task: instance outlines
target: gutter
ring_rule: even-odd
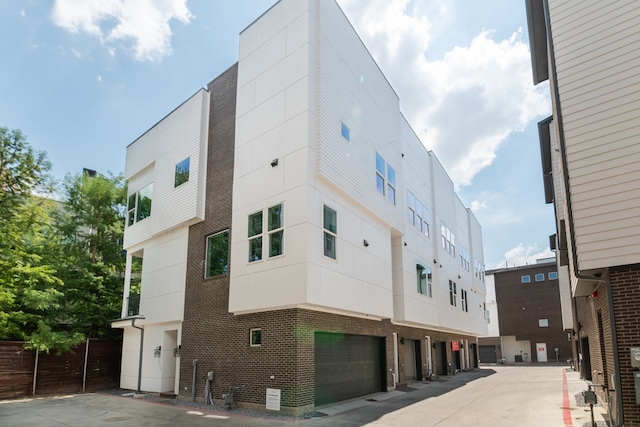
[[[139,361],[138,378],[137,387],[137,393],[140,394],[141,392],[141,380],[142,368],[143,354],[144,332],[144,328],[135,325],[136,317],[133,317],[131,326],[136,329],[140,330],[140,338]]]
[[[611,427],[622,427],[624,423],[624,414],[622,408],[622,400],[618,342],[613,307],[611,283],[608,277],[599,277],[582,275],[578,269],[578,258],[575,237],[575,231],[569,186],[568,166],[566,155],[566,145],[560,96],[559,95],[558,80],[553,40],[551,30],[549,0],[542,0],[544,5],[545,25],[547,33],[548,52],[550,59],[550,65],[552,77],[554,101],[558,114],[555,118],[558,128],[558,139],[560,147],[565,191],[565,196],[569,226],[569,237],[571,241],[571,258],[575,277],[580,280],[592,281],[598,283],[603,283],[607,292],[609,318],[611,331],[613,359],[615,372],[614,381],[616,404],[616,414],[619,419]]]

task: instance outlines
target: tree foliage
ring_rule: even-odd
[[[63,200],[58,202],[51,199],[53,181],[49,173],[51,167],[45,153],[33,150],[21,132],[0,127],[0,339],[23,340],[30,347],[45,351],[65,352],[89,337],[102,337],[114,335],[109,322],[119,316],[125,259],[122,250],[126,189],[122,176],[90,176],[82,174],[66,177],[63,187]]]
[[[94,177],[84,174],[80,174],[73,176],[67,176],[64,183],[65,194],[62,208],[53,213],[56,235],[50,237],[57,240],[58,255],[54,262],[58,269],[58,276],[65,284],[64,306],[68,317],[72,320],[70,328],[91,337],[104,337],[113,335],[114,331],[110,327],[110,322],[119,316],[125,263],[122,247],[125,212],[126,190],[122,176],[110,176],[98,175]]]

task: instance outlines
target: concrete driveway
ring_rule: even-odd
[[[431,382],[416,382],[391,393],[382,393],[316,409],[326,415],[309,419],[283,420],[243,416],[233,412],[223,411],[216,412],[174,404],[163,404],[156,401],[99,394],[91,394],[7,401],[0,401],[0,426],[78,427],[93,426],[287,426],[299,425],[313,427],[319,426],[346,427],[367,426],[374,427],[408,426],[425,427],[433,426],[550,427],[581,427],[590,421],[589,407],[579,406],[574,396],[586,388],[585,382],[580,380],[577,372],[567,371],[563,366],[517,366],[489,366]],[[604,426],[603,408],[596,407],[595,416],[598,426]]]

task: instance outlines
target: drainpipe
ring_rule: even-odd
[[[141,380],[142,368],[143,354],[144,332],[144,328],[135,325],[136,318],[132,318],[132,327],[140,330],[140,340],[139,361],[138,378],[137,389],[137,393],[140,394],[141,392]]]
[[[567,153],[562,111],[558,85],[558,80],[554,46],[551,28],[549,0],[543,0],[548,49],[553,86],[554,101],[558,115],[554,116],[558,129],[558,138],[563,170],[565,197],[569,227],[569,236],[572,248],[571,254],[574,276],[578,279],[604,284],[607,291],[608,305],[612,342],[612,349],[615,374],[614,382],[616,401],[616,409],[619,420],[611,427],[622,427],[624,423],[624,416],[622,408],[622,399],[617,334],[613,309],[611,284],[608,277],[599,277],[582,275],[578,269],[578,261],[574,222],[570,189],[570,184],[568,172]]]

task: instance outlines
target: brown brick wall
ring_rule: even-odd
[[[555,362],[555,347],[560,349],[559,361],[565,361],[572,356],[572,350],[568,335],[563,329],[559,288],[558,280],[548,280],[548,272],[558,271],[555,264],[534,264],[530,266],[498,271],[494,272],[494,276],[498,308],[500,336],[515,336],[517,340],[529,340],[531,347],[530,354],[533,362],[537,361],[536,343],[547,343],[547,362]],[[545,274],[545,281],[536,282],[534,276],[539,273]],[[539,319],[548,319],[549,326],[545,328],[539,326]],[[522,283],[521,279],[522,275],[530,275],[531,283]]]
[[[475,344],[475,338],[394,325],[388,320],[378,321],[300,309],[289,309],[242,315],[228,314],[229,286],[229,275],[204,280],[206,236],[230,228],[232,213],[232,196],[237,66],[233,66],[208,85],[211,96],[205,220],[191,227],[189,234],[184,320],[182,328],[180,371],[180,399],[191,400],[192,390],[193,360],[198,359],[195,388],[197,400],[203,401],[207,371],[213,371],[212,396],[217,400],[233,386],[245,385],[245,389],[236,394],[236,401],[247,404],[265,405],[265,388],[281,389],[281,406],[285,408],[308,408],[314,405],[315,363],[314,332],[319,331],[385,337],[386,347],[387,387],[393,387],[393,332],[406,339],[424,340],[425,335],[431,335],[432,342],[446,341],[450,359],[450,340],[466,339]],[[262,328],[262,346],[251,347],[249,341],[250,328]],[[426,349],[421,345],[421,359],[424,363]],[[404,357],[400,346],[400,361]]]
[[[629,348],[634,347],[640,347],[640,322],[639,318],[640,308],[640,265],[631,267],[613,269],[610,274],[611,286],[619,353],[620,375],[622,390],[622,402],[624,417],[624,425],[628,427],[640,427],[640,405],[636,404],[634,380],[634,370],[631,366]],[[612,363],[608,372],[614,372]],[[609,353],[612,345],[608,345]],[[612,355],[607,354],[612,360]],[[609,342],[611,336],[609,331]]]

